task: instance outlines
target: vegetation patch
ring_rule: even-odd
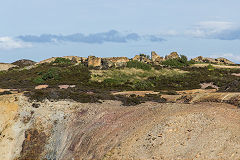
[[[56,58],[52,63],[51,61],[51,64],[63,66],[67,66],[72,65],[76,63],[76,61],[65,58],[60,57]]]
[[[181,56],[178,58],[172,59],[168,59],[162,62],[162,65],[166,66],[175,67],[184,67],[189,66],[195,63],[193,62],[195,61],[190,60],[189,62],[187,58],[187,57],[183,55],[179,55]]]
[[[149,64],[141,62],[134,60],[132,61],[127,62],[127,67],[129,68],[133,68],[145,70],[151,70],[152,68],[153,67]]]

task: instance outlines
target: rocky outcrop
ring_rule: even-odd
[[[179,56],[177,52],[173,52],[171,53],[165,57],[166,60],[170,59],[174,59],[179,58]]]
[[[128,64],[126,63],[130,61],[129,60],[127,57],[111,57],[109,58],[102,58],[102,64],[103,68],[111,68],[115,67],[116,68],[124,67]]]
[[[31,60],[23,59],[21,60],[19,60],[12,63],[14,65],[18,65],[16,66],[23,67],[30,66],[35,64],[37,63]]]
[[[164,57],[159,56],[156,52],[152,51],[151,54],[151,59],[154,64],[158,64],[165,60]]]
[[[100,58],[93,56],[88,56],[88,66],[96,67],[100,67],[102,64],[102,58]]]
[[[198,57],[197,57],[193,59],[192,60],[196,62],[205,63],[220,64],[225,64],[232,65],[236,63],[232,62],[229,60],[225,58],[209,58],[200,56]]]
[[[49,63],[53,62],[58,58],[65,58],[70,60],[76,63],[86,63],[87,62],[87,58],[83,57],[73,56],[64,56],[62,57],[54,57],[38,62],[37,64]]]
[[[76,63],[80,63],[84,65],[89,66],[97,67],[103,69],[111,68],[115,67],[117,68],[126,66],[127,62],[131,60],[138,61],[145,63],[159,65],[164,61],[170,59],[174,59],[179,58],[179,56],[177,52],[173,52],[166,56],[165,57],[165,58],[160,56],[154,51],[152,51],[151,54],[151,59],[147,56],[143,54],[137,55],[130,59],[126,57],[117,57],[103,58],[92,56],[87,57],[89,58],[74,56],[65,56],[61,58],[65,58],[66,58]],[[219,58],[215,59],[211,58],[205,58],[201,56],[198,57],[191,60],[193,60],[196,62],[208,63],[221,64],[225,64],[232,65],[236,63],[234,63],[230,61],[225,58]],[[50,63],[56,60],[56,58],[60,58],[61,57],[53,57],[39,62],[35,64]]]
[[[143,54],[137,55],[131,60],[138,61],[145,63],[151,63],[152,62],[149,58],[148,59],[146,55]]]

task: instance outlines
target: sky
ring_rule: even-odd
[[[70,56],[72,55],[85,57],[92,55],[102,57],[125,56],[131,58],[138,54],[142,53],[150,55],[151,51],[156,51],[160,56],[164,56],[174,51],[192,58],[199,56],[210,57],[224,57],[240,64],[240,0],[203,0],[199,1],[187,0],[123,0],[119,1],[107,0],[5,0],[0,0],[0,62],[5,62],[9,63],[21,59],[30,59],[35,61],[39,61],[47,58],[59,56]]]

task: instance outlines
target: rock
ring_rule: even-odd
[[[58,87],[61,89],[67,89],[71,86],[67,85],[59,85]]]
[[[120,102],[111,100],[98,103],[79,103],[71,100],[63,99],[59,101],[51,101],[47,100],[42,102],[31,101],[21,93],[16,94],[0,96],[0,158],[1,160],[24,159],[99,159],[153,159],[191,159],[195,159],[196,155],[200,159],[230,159],[240,159],[240,130],[239,126],[240,120],[240,113],[238,108],[232,105],[212,102],[210,103],[206,102],[207,99],[218,98],[219,102],[233,99],[239,101],[239,93],[211,93],[209,98],[209,93],[196,94],[194,98],[194,103],[190,104],[180,103],[163,103],[149,102],[143,103],[137,106],[126,107],[122,106]],[[90,96],[95,93],[91,92],[87,92]],[[198,103],[202,101],[205,103]]]
[[[231,65],[235,64],[235,63],[225,58],[220,57],[220,58],[215,59],[219,62],[218,63],[228,64]]]
[[[65,58],[77,63],[86,63],[87,62],[87,58],[83,57],[73,56],[65,56],[63,57],[54,57],[41,61],[35,64],[38,64],[49,63],[53,62],[58,58]]]
[[[198,56],[198,57],[192,59],[193,61],[198,62],[203,62],[203,57],[202,56]]]
[[[116,67],[114,68],[124,67],[128,64],[126,63],[130,60],[126,57],[112,57],[108,58],[102,58],[102,64],[104,68],[109,68]]]
[[[16,65],[20,67],[24,67],[29,66],[36,64],[37,63],[31,60],[23,59],[16,61],[11,64]]]
[[[165,57],[166,60],[170,59],[174,59],[179,58],[179,56],[177,52],[173,52],[171,53]]]
[[[38,90],[40,89],[43,89],[48,88],[48,85],[39,85],[34,88]]]
[[[159,56],[155,51],[152,51],[151,54],[151,58],[153,63],[155,63],[159,64],[160,62],[164,61],[164,57]]]
[[[58,86],[61,90],[62,89],[75,88],[77,86],[75,85],[60,85]]]
[[[209,58],[200,56],[198,57],[197,57],[193,59],[192,60],[196,62],[205,63],[220,64],[225,64],[232,65],[236,63],[234,63],[229,60],[225,58],[219,57],[221,58]]]
[[[146,55],[143,54],[137,55],[131,60],[138,61],[145,63],[151,63],[151,60],[149,58],[148,59]]]
[[[88,56],[88,66],[99,67],[100,67],[102,63],[101,62],[102,58],[100,58],[93,56]]]

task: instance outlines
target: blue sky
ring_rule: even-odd
[[[187,0],[123,0],[119,1],[107,0],[6,0],[8,1],[0,0],[0,62],[12,62],[16,60],[25,58],[39,61],[50,57],[57,56],[75,55],[85,57],[89,55],[93,55],[105,57],[120,56],[132,57],[137,54],[141,53],[150,54],[151,51],[156,51],[159,55],[164,56],[172,51],[176,51],[189,57],[196,57],[200,55],[208,57],[226,57],[236,62],[240,63],[240,23],[239,18],[240,0],[203,0],[199,1]]]

